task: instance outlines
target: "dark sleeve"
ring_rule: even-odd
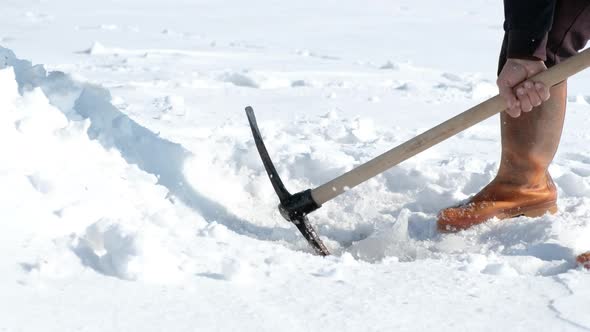
[[[507,54],[508,58],[520,58],[546,60],[546,53],[547,37],[552,25],[556,2],[556,0],[504,0],[504,8],[505,16],[504,29],[507,34]]]

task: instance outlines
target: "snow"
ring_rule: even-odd
[[[309,218],[334,256],[316,257],[293,225],[285,223],[276,209],[277,201],[257,154],[243,110],[249,104],[256,110],[259,125],[282,179],[293,192],[318,186],[496,93],[494,75],[501,35],[502,8],[498,3],[486,0],[441,5],[434,1],[321,1],[303,0],[291,3],[264,1],[118,1],[89,2],[21,0],[3,3],[0,24],[0,183],[0,248],[4,254],[0,259],[0,331],[163,331],[250,331],[343,330],[348,331],[549,330],[570,331],[589,330],[590,273],[575,265],[575,255],[590,249],[590,155],[586,151],[590,73],[583,73],[569,81],[567,128],[551,171],[560,190],[558,215],[495,221],[455,234],[438,234],[435,227],[437,210],[468,198],[493,178],[498,165],[499,131],[497,118],[485,121],[325,204]]]

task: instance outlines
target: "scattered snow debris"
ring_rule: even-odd
[[[74,250],[84,264],[101,273],[127,280],[140,280],[148,282],[167,283],[180,281],[183,277],[180,268],[179,256],[168,251],[162,242],[162,231],[149,225],[140,231],[129,229],[125,226],[126,222],[106,220],[101,220],[88,227],[86,231],[81,237],[74,240]]]
[[[322,118],[330,120],[334,120],[338,119],[338,111],[333,109],[321,116]]]
[[[225,82],[231,83],[235,85],[240,87],[259,88],[259,84],[250,76],[246,73],[232,72],[222,74],[220,79]]]
[[[172,114],[178,116],[182,116],[186,114],[185,99],[181,96],[174,95],[170,95],[162,98],[158,98],[154,99],[153,104],[157,111],[166,114]]]
[[[308,50],[297,50],[296,53],[301,56],[307,57],[311,55],[311,52]]]
[[[201,235],[211,237],[217,240],[224,241],[228,239],[229,234],[229,230],[225,226],[214,221],[214,222],[209,223],[203,230],[200,231]]]
[[[253,276],[252,277],[253,270],[251,266],[247,262],[233,258],[225,258],[222,263],[222,273],[225,279],[229,281],[238,282],[247,282],[251,280]]]
[[[519,273],[514,269],[507,264],[505,263],[496,263],[494,264],[490,264],[485,267],[482,271],[482,273],[487,274],[495,275],[498,276],[511,277],[515,277],[519,275]]]
[[[104,46],[100,43],[95,41],[91,47],[85,51],[83,52],[92,55],[99,55],[106,54],[107,52],[107,50],[105,46]]]
[[[399,65],[398,64],[391,61],[387,61],[386,63],[381,66],[380,65],[380,69],[389,70],[396,70],[400,69]]]
[[[377,138],[377,132],[375,128],[374,122],[368,118],[357,118],[354,122],[354,128],[352,129],[352,133],[358,140],[362,142],[371,141]]]
[[[118,30],[118,26],[115,24],[101,24],[100,27],[100,29],[105,30],[109,30],[111,31]]]
[[[291,82],[291,87],[313,87],[314,85],[313,83],[303,80],[295,80]]]
[[[441,76],[446,79],[453,82],[462,82],[463,80],[459,75],[451,73],[442,73],[442,75]]]
[[[582,177],[574,173],[568,173],[563,175],[555,180],[559,186],[568,196],[579,197],[583,197],[587,196],[590,192],[590,187],[585,177]]]
[[[351,253],[347,252],[344,252],[340,258],[340,262],[344,265],[354,265],[358,264],[358,262]]]
[[[414,88],[413,84],[409,82],[404,82],[395,87],[395,90],[403,91],[407,91],[415,89]]]
[[[24,16],[33,23],[38,23],[43,22],[50,21],[54,20],[54,16],[47,14],[43,13],[39,13],[28,11],[24,13]]]

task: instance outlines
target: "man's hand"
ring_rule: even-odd
[[[543,61],[516,59],[508,59],[501,72],[497,80],[497,85],[499,88],[500,96],[506,100],[507,106],[506,113],[515,118],[520,116],[522,112],[530,112],[535,107],[540,105],[550,97],[549,88],[544,84],[540,82],[534,82],[526,79],[531,77],[538,73],[547,69]]]

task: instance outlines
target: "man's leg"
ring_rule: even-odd
[[[564,120],[566,100],[566,81],[551,89],[551,98],[540,106],[528,113],[523,113],[519,118],[513,118],[503,113],[500,117],[501,121],[502,149],[500,167],[494,180],[483,189],[466,204],[445,209],[439,213],[438,226],[439,230],[448,232],[465,229],[494,217],[502,219],[523,215],[533,217],[539,216],[549,212],[553,213],[557,211],[556,201],[557,195],[555,187],[547,169],[557,150],[561,135]]]
[[[558,147],[562,129],[566,102],[566,82],[551,88],[551,98],[531,112],[524,113],[518,118],[514,119],[503,113],[501,117],[502,139],[502,151],[500,168],[495,179],[467,203],[458,207],[446,208],[439,213],[438,228],[442,231],[455,231],[468,228],[494,217],[502,219],[525,215],[533,217],[556,211],[556,190],[547,169]],[[546,64],[551,66],[574,54],[583,47],[590,37],[590,2],[583,0],[563,0],[558,2],[553,28],[549,35],[547,47],[548,58]],[[500,61],[500,70],[505,62],[505,50],[503,46]]]

